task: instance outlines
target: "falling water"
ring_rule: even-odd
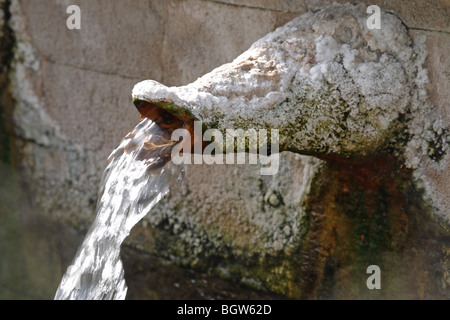
[[[55,299],[97,300],[104,299],[125,299],[127,288],[124,277],[124,271],[120,256],[120,246],[131,230],[169,190],[172,185],[181,179],[184,169],[180,166],[175,166],[170,160],[170,154],[176,143],[170,140],[170,130],[164,130],[149,118],[144,118],[121,142],[119,146],[112,152],[108,160],[108,165],[103,174],[96,211],[96,218],[77,253],[71,265],[66,272],[55,295]]]

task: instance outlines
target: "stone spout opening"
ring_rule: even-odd
[[[177,148],[179,148],[181,153],[184,150],[189,150],[194,154],[196,150],[193,145],[198,141],[201,141],[202,150],[206,147],[206,143],[200,139],[202,138],[195,135],[194,124],[195,118],[187,110],[180,108],[174,104],[161,101],[159,102],[150,102],[139,100],[133,100],[134,103],[141,117],[141,119],[148,118],[157,124],[165,133],[169,139],[174,131],[180,129],[185,129],[187,134],[192,138],[183,143],[183,136],[180,137],[180,142]],[[190,146],[187,146],[186,143],[190,143]]]
[[[405,141],[397,141],[410,113],[417,86],[416,79],[420,68],[415,64],[413,43],[404,24],[394,14],[384,14],[383,29],[373,30],[367,27],[366,5],[336,4],[296,18],[257,41],[245,52],[232,61],[215,69],[187,85],[176,87],[169,87],[152,80],[141,81],[134,88],[132,94],[135,103],[149,102],[143,110],[152,117],[163,109],[189,126],[191,120],[200,120],[206,129],[218,129],[224,137],[227,129],[257,130],[279,130],[279,151],[286,150],[301,154],[316,156],[326,159],[344,159],[357,161],[381,153],[388,144],[402,145]]]

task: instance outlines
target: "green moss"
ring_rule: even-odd
[[[434,161],[439,162],[444,157],[446,153],[445,149],[445,145],[450,146],[450,144],[448,138],[449,137],[447,129],[442,129],[442,133],[440,134],[434,133],[434,139],[430,139],[428,142],[428,148],[427,153],[430,158]]]
[[[174,115],[187,117],[192,120],[198,120],[190,111],[185,108],[182,108],[172,103],[166,102],[158,102],[154,104],[169,112]]]
[[[317,177],[306,205],[306,211],[310,219],[309,230],[305,238],[302,251],[310,268],[302,276],[310,281],[302,287],[302,292],[313,292],[313,297],[328,298],[355,298],[362,299],[399,298],[416,299],[424,296],[443,297],[439,284],[445,270],[444,249],[436,242],[435,233],[438,225],[430,219],[432,210],[426,208],[421,196],[414,188],[410,172],[401,167],[387,155],[360,163],[346,163],[330,162]],[[366,283],[368,276],[365,271],[369,265],[378,265],[382,273],[382,290],[368,290]]]

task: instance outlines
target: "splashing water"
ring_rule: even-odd
[[[120,257],[120,246],[131,230],[169,190],[170,186],[177,182],[182,178],[184,171],[183,167],[174,165],[170,160],[171,151],[177,143],[170,140],[170,130],[163,129],[150,119],[144,118],[122,141],[118,147],[113,151],[108,159],[108,165],[103,174],[97,207],[97,216],[70,266],[63,277],[54,299],[96,300],[105,299],[125,299],[127,288],[124,277],[124,271]]]

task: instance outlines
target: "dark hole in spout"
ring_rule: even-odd
[[[174,130],[182,128],[187,130],[190,136],[190,146],[179,146],[185,151],[190,150],[191,153],[194,153],[194,145],[197,141],[202,144],[201,150],[203,151],[207,144],[207,142],[202,141],[202,135],[194,135],[194,117],[183,111],[184,110],[165,102],[156,103],[152,103],[145,101],[133,101],[142,118],[148,118],[155,122],[163,131],[162,136],[166,139],[170,140]],[[179,112],[169,112],[162,106],[169,106]]]
[[[171,135],[174,130],[185,127],[187,123],[187,127],[194,126],[187,122],[194,122],[186,118],[182,119],[165,110],[157,105],[149,102],[142,101],[138,101],[136,104],[137,109],[141,116],[141,119],[146,118],[150,119],[163,129],[166,135]]]
[[[145,133],[146,137],[142,145],[135,141],[135,137],[138,131],[142,133],[142,127],[146,127],[144,123],[138,124],[133,131],[128,134],[129,141],[123,150],[127,153],[136,152],[135,159],[139,161],[145,161],[148,166],[148,170],[152,170],[160,168],[166,165],[172,159],[172,152],[174,148],[178,149],[180,153],[187,152],[193,153],[195,138],[200,138],[194,136],[194,120],[188,116],[183,114],[173,114],[157,104],[144,101],[134,101],[135,104],[141,116],[141,120],[150,119],[154,124],[149,131]],[[172,140],[172,133],[178,129],[183,129],[188,131],[177,140]],[[190,139],[183,139],[188,134],[190,135]]]

